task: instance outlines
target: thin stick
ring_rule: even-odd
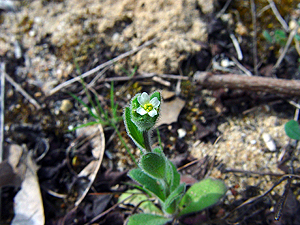
[[[289,103],[290,104],[299,109],[300,109],[300,104],[297,103],[291,100],[288,101]]]
[[[268,0],[270,6],[275,16],[280,23],[283,27],[286,32],[290,31],[289,30],[289,27],[285,21],[280,14],[276,7],[275,2],[274,4],[273,0]]]
[[[257,14],[257,17],[261,17],[264,12],[271,8],[271,6],[269,5],[267,5],[261,9]]]
[[[290,186],[292,181],[292,178],[288,178],[288,180],[285,186],[284,192],[279,201],[277,204],[278,204],[276,208],[275,213],[274,220],[279,221],[280,217],[281,219],[282,212],[286,202],[288,194],[290,190]]]
[[[124,76],[120,77],[116,77],[106,78],[102,80],[103,82],[120,81],[136,80],[141,79],[153,78],[155,76],[161,77],[167,79],[184,80],[188,80],[189,78],[185,76],[177,75],[165,74],[147,73],[142,73],[141,75],[132,77]]]
[[[222,75],[214,75],[210,73],[206,72],[197,72],[194,76],[194,80],[200,85],[205,88],[215,89],[222,88],[240,89],[245,90],[251,91],[272,93],[285,95],[290,96],[300,96],[300,81],[296,80],[290,80],[273,78],[261,77],[257,76],[247,77],[243,75],[232,74]]]
[[[289,36],[286,44],[283,51],[282,52],[276,63],[273,68],[273,70],[277,69],[282,61],[284,57],[285,56],[288,49],[293,39],[297,32],[299,25],[298,27],[298,23],[296,26],[291,32]]]
[[[6,64],[2,63],[0,65],[0,85],[1,83],[0,90],[0,97],[1,101],[0,106],[0,164],[3,160],[3,147],[4,129],[4,105],[5,97],[4,99],[5,93],[5,77],[4,73],[5,69],[5,65]],[[2,218],[2,188],[0,188],[0,218]]]
[[[93,86],[96,82],[96,81],[102,77],[110,67],[111,66],[108,66],[105,68],[97,74],[95,78],[88,84],[87,83],[87,88],[89,88]]]
[[[247,76],[253,76],[253,74],[240,63],[239,62],[236,58],[232,57],[231,58],[233,62],[234,60],[234,62],[237,66],[237,67],[243,71]]]
[[[222,173],[243,173],[249,175],[255,175],[272,176],[282,176],[286,174],[275,173],[269,172],[263,172],[253,171],[249,171],[237,169],[232,168],[228,168],[223,170],[222,169]]]
[[[5,76],[3,71],[5,71],[5,65],[6,64],[2,63],[0,65],[1,70],[0,79],[0,101],[1,99],[0,104],[0,163],[2,162],[3,158],[3,147],[4,129],[4,105],[5,97],[4,99],[5,93]]]
[[[237,39],[236,38],[234,34],[230,33],[230,37],[232,41],[236,51],[237,52],[238,60],[242,60],[243,59],[243,55],[239,44]]]
[[[129,199],[133,197],[132,196],[135,194],[131,194],[131,195],[127,197],[120,202],[117,203],[108,209],[96,216],[88,222],[84,224],[86,225],[89,225],[94,223],[102,217],[106,215],[117,207],[122,204]]]
[[[148,46],[155,42],[156,38],[146,42],[142,45],[138,47],[120,55],[98,66],[91,70],[86,72],[81,75],[71,79],[57,86],[50,91],[49,95],[52,95],[60,90],[65,87],[73,83],[91,75],[108,66],[112,65],[116,62],[133,54],[139,51],[143,48]]]
[[[39,103],[32,97],[18,84],[2,69],[1,70],[5,77],[8,82],[18,91],[32,104],[36,107],[37,110],[41,109],[41,107]]]
[[[250,0],[251,4],[252,24],[253,22],[253,54],[254,70],[255,75],[258,75],[258,67],[257,50],[257,32],[256,15],[256,8],[254,0]]]
[[[216,18],[218,18],[223,14],[224,14],[230,4],[232,0],[227,0],[227,1],[224,6],[221,10],[217,15]]]

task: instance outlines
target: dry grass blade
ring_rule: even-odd
[[[108,66],[110,66],[117,62],[118,61],[131,55],[132,55],[141,50],[141,49],[150,45],[156,41],[155,37],[154,39],[151,40],[146,42],[142,45],[138,47],[120,55],[98,66],[91,70],[86,72],[81,75],[67,81],[59,85],[52,89],[49,93],[49,95],[52,95],[60,90],[65,87],[73,83],[91,75]]]

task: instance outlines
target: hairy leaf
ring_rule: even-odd
[[[226,186],[225,185],[222,181],[213,179],[212,178],[208,178],[196,183],[191,187],[188,190],[184,195],[179,204],[180,210],[179,216],[180,215],[182,215],[200,211],[208,207],[213,205],[218,202],[221,197],[223,197],[227,190]]]
[[[163,225],[172,220],[172,218],[168,218],[161,216],[150,214],[136,214],[132,216],[128,219],[127,225],[142,225],[140,224],[147,225]]]
[[[154,179],[142,171],[141,169],[137,168],[136,169],[132,169],[129,173],[129,176],[134,180],[140,184],[146,189],[153,193],[155,195],[162,201],[164,201],[166,197],[165,196],[165,191],[163,185],[158,181]]]

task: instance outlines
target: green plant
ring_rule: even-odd
[[[96,93],[94,91],[93,94],[93,99],[90,93],[87,89],[83,81],[81,81],[90,106],[84,102],[78,97],[72,93],[69,93],[71,96],[86,108],[89,114],[94,120],[78,126],[77,126],[69,131],[72,131],[82,127],[90,126],[95,124],[99,124],[99,123],[106,126],[113,127],[122,143],[128,153],[133,161],[134,161],[136,165],[137,163],[129,148],[125,142],[118,128],[118,123],[122,120],[122,116],[118,116],[118,105],[119,104],[115,103],[114,96],[114,85],[112,81],[111,83],[110,94],[110,113],[106,110],[103,109]]]
[[[295,32],[294,35],[290,35],[293,33],[291,32],[288,36],[287,32],[282,29],[277,29],[271,32],[266,30],[264,30],[262,34],[263,36],[267,41],[268,42],[273,45],[278,45],[282,48],[285,47],[289,47],[289,44],[290,46],[292,40],[294,40],[292,43],[294,44],[295,48],[299,54],[298,63],[300,62],[300,48],[299,43],[300,39],[300,35],[298,31]],[[297,30],[300,25],[300,20],[298,21],[297,22],[297,27],[293,29],[295,29]],[[299,64],[298,69],[300,72],[300,66]],[[290,39],[290,37],[292,38],[294,39]]]
[[[161,96],[159,92],[155,92],[149,96],[146,92],[133,97],[129,106],[124,109],[124,121],[126,128],[128,134],[135,143],[141,149],[141,155],[139,161],[138,168],[132,169],[129,173],[130,178],[140,184],[139,188],[149,195],[157,198],[160,204],[159,209],[154,205],[147,203],[147,209],[156,207],[156,209],[152,211],[133,215],[128,218],[127,225],[149,224],[150,225],[162,225],[175,220],[180,216],[202,210],[218,202],[220,198],[226,193],[226,187],[222,181],[208,178],[196,183],[187,190],[185,183],[180,183],[180,175],[175,166],[164,154],[161,147],[152,148],[151,132],[159,116],[161,103]],[[124,199],[124,195],[128,196],[129,193],[125,193],[119,198]]]
[[[288,137],[295,140],[300,140],[300,130],[298,122],[294,120],[292,120],[288,121],[285,125],[285,131]]]

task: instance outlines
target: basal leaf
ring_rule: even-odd
[[[133,207],[137,207],[145,213],[149,213],[159,215],[163,215],[162,211],[151,201],[150,201],[148,196],[144,193],[141,191],[137,189],[131,189],[121,194],[118,200],[118,202],[122,202],[123,200],[123,204],[129,204],[135,206]]]
[[[207,178],[195,184],[189,188],[182,198],[179,204],[179,208],[180,212],[179,215],[182,215],[200,211],[208,207],[213,205],[218,202],[221,197],[223,197],[227,190],[227,189],[225,185],[222,181],[213,179],[211,178]]]
[[[134,215],[129,217],[127,224],[128,225],[163,225],[167,223],[173,219],[171,218],[167,218],[162,216],[150,214],[136,214]]]
[[[285,125],[285,131],[288,137],[292,138],[290,139],[300,140],[300,130],[298,122],[294,120],[292,120],[288,121]]]

